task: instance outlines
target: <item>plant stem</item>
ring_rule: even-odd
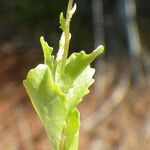
[[[64,66],[65,66],[68,54],[69,47],[70,41],[70,22],[71,20],[69,12],[71,11],[73,3],[73,0],[69,0],[67,11],[66,16],[66,22],[64,34],[65,34],[65,41],[64,50],[64,54],[62,60],[62,65],[61,69],[62,67],[61,74],[63,74],[64,70]]]
[[[60,146],[60,150],[64,150],[65,138],[64,134],[61,138]]]

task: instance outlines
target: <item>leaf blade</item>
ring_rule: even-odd
[[[27,78],[23,83],[35,109],[47,132],[52,142],[53,146],[54,149],[58,150],[61,138],[61,136],[63,129],[64,128],[67,115],[68,109],[66,102],[66,97],[52,80],[52,78],[48,67],[49,66],[41,64],[43,65],[38,65],[36,68],[29,71]]]
[[[41,43],[44,56],[44,64],[48,65],[51,71],[52,73],[53,71],[53,66],[54,56],[52,55],[53,49],[52,47],[49,47],[48,43],[44,40],[44,36],[43,38],[41,35],[40,40]]]
[[[73,83],[76,79],[91,62],[103,52],[104,48],[101,46],[100,45],[97,49],[90,54],[86,54],[84,51],[82,51],[79,53],[74,53],[68,58],[64,73],[61,79],[60,81],[59,79],[59,85],[60,85],[63,92],[66,93],[72,85]]]
[[[95,72],[95,69],[94,69],[89,66],[78,76],[78,77],[74,82],[72,86],[72,88],[70,88],[67,94],[67,96],[69,108],[71,110],[79,104],[84,96],[89,93],[89,90],[88,89],[90,86],[94,81],[94,79],[92,78]]]

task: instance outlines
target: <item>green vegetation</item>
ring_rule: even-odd
[[[40,64],[35,68],[29,71],[26,80],[23,81],[23,83],[29,96],[36,111],[42,123],[45,128],[50,139],[54,150],[78,150],[78,140],[79,134],[80,120],[79,113],[77,109],[77,105],[81,102],[82,98],[89,92],[88,88],[94,81],[93,77],[95,70],[90,67],[90,63],[103,52],[104,48],[100,46],[94,51],[90,54],[86,54],[83,50],[79,53],[74,53],[68,58],[69,43],[71,38],[70,29],[70,22],[73,15],[76,9],[76,3],[72,8],[73,0],[69,0],[68,8],[67,11],[65,19],[63,13],[60,14],[60,27],[63,32],[60,39],[59,45],[59,49],[58,53],[56,57],[52,55],[53,48],[48,46],[47,42],[45,42],[43,37],[40,38],[41,44],[43,49],[44,57],[44,64]]]

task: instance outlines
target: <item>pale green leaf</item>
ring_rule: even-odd
[[[59,17],[60,21],[59,19],[60,27],[63,31],[65,30],[65,26],[66,20],[64,17],[63,12],[60,13],[60,19]]]
[[[47,42],[46,43],[43,37],[41,35],[40,40],[42,46],[44,57],[44,64],[48,65],[51,71],[53,71],[53,66],[54,56],[52,55],[53,49],[51,46],[50,48]]]
[[[94,69],[89,66],[87,67],[86,67],[84,71],[80,74],[74,82],[72,86],[69,90],[67,94],[67,97],[69,105],[69,109],[73,109],[73,107],[76,107],[85,95],[89,93],[89,90],[88,89],[90,85],[94,82],[94,78],[93,80],[92,78],[95,72],[95,69]]]
[[[63,129],[65,127],[66,117],[67,119],[68,110],[66,102],[66,96],[64,95],[53,81],[51,76],[50,71],[47,65],[41,65],[43,64],[36,66],[36,68],[31,70],[28,74],[27,79],[23,82],[27,92],[37,113],[43,124],[52,142],[54,150],[59,150],[59,146]]]
[[[63,92],[66,93],[71,87],[76,78],[80,75],[87,66],[98,56],[102,53],[104,49],[103,46],[99,46],[97,49],[90,54],[87,54],[83,51],[82,51],[79,53],[74,53],[68,58],[64,73],[60,81],[59,80],[59,85],[60,85]]]
[[[71,19],[76,10],[76,6],[77,7],[75,3],[74,5],[70,11],[69,12],[69,18]]]

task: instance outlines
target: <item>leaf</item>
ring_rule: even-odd
[[[69,12],[69,19],[71,19],[76,10],[76,6],[77,7],[75,3],[73,7]]]
[[[68,58],[64,73],[61,79],[62,80],[59,80],[58,84],[59,84],[61,88],[64,93],[67,93],[68,91],[71,87],[76,78],[80,75],[87,66],[98,56],[102,53],[104,49],[103,46],[99,46],[97,49],[90,54],[87,54],[83,51],[82,51],[79,53],[74,53]]]
[[[80,120],[80,116],[78,110],[75,108],[71,113],[68,118],[66,123],[67,123],[66,129],[65,131],[66,137],[64,145],[64,150],[77,150],[78,148],[78,140],[79,134]]]
[[[94,69],[89,66],[77,77],[77,78],[74,82],[72,86],[69,90],[67,94],[67,96],[69,108],[70,109],[72,110],[74,106],[75,107],[76,107],[85,95],[89,93],[89,90],[88,89],[90,85],[94,82],[94,78],[93,80],[92,78],[95,72],[95,69]]]
[[[56,81],[60,78],[61,70],[62,61],[64,53],[65,39],[64,32],[63,32],[60,39],[59,44],[59,51],[58,51],[54,66],[55,66],[55,81]]]
[[[63,12],[61,12],[60,15],[60,19],[59,24],[60,22],[60,28],[64,31],[65,30],[65,26],[66,20],[64,17]]]
[[[41,35],[40,40],[42,46],[44,57],[44,64],[48,65],[51,71],[53,72],[53,66],[54,56],[52,54],[53,49],[51,46],[50,48],[47,42],[46,43],[43,37]]]
[[[63,129],[64,128],[68,112],[68,108],[66,102],[66,95],[63,94],[58,87],[53,81],[51,76],[50,71],[47,65],[40,64],[34,69],[33,69],[28,73],[27,78],[23,83],[35,109],[45,128],[52,142],[53,148],[56,150],[58,150],[61,138],[61,136]]]

